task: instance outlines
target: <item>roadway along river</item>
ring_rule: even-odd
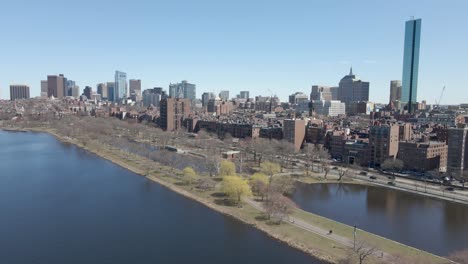
[[[307,255],[271,239],[255,229],[211,210],[96,156],[70,145],[62,144],[50,135],[45,134],[0,132],[0,253],[1,263],[113,263],[254,263],[320,263]]]
[[[292,197],[299,207],[305,210],[352,226],[356,224],[359,228],[408,245],[433,253],[444,256],[456,250],[468,248],[468,206],[409,193],[379,187],[347,184],[297,184],[295,192]]]

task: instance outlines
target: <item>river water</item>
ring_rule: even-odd
[[[229,217],[224,216],[146,179],[74,146],[61,143],[48,134],[0,132],[0,263],[81,263],[140,263],[320,263],[309,256],[274,240],[255,229]]]
[[[347,184],[298,184],[295,192],[291,198],[304,210],[353,226],[355,225],[359,228],[408,245],[433,253],[444,256],[454,251],[468,248],[468,206],[451,202],[404,192],[379,187]]]

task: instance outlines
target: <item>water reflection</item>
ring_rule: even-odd
[[[351,184],[298,184],[296,191],[291,198],[303,209],[335,220],[350,225],[357,224],[360,228],[403,243],[441,255],[446,255],[450,252],[468,247],[468,206],[389,189],[376,187]]]

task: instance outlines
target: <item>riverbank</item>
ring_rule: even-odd
[[[286,223],[279,225],[272,225],[263,220],[261,212],[251,206],[247,205],[241,208],[220,205],[214,197],[215,191],[200,192],[190,186],[182,185],[178,183],[181,181],[171,174],[178,171],[158,164],[143,157],[133,155],[101,144],[97,145],[89,144],[85,146],[73,139],[62,136],[49,129],[34,129],[30,131],[41,132],[46,132],[53,135],[60,141],[73,144],[112,162],[135,173],[142,175],[153,181],[157,182],[171,190],[200,203],[218,212],[235,218],[247,224],[254,226],[274,238],[324,261],[333,263],[348,257],[351,250],[347,247],[339,244],[323,235],[319,235],[305,232],[301,229],[293,225]],[[380,238],[370,233],[366,239],[367,242],[377,246],[382,250],[391,254],[398,254],[402,256],[411,256],[418,255],[428,261],[424,263],[446,263],[446,260],[430,254],[399,244],[396,242]],[[294,216],[296,216],[315,225],[319,225],[325,228],[333,229],[338,234],[345,236],[353,235],[351,227],[335,222],[329,219],[319,217],[298,209]],[[368,263],[379,263],[380,259],[376,258]],[[152,169],[148,174],[148,168]]]

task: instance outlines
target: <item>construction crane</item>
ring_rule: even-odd
[[[435,104],[435,105],[438,109],[440,106],[440,104],[444,93],[446,88],[446,86],[444,85],[442,90],[438,101],[436,99]]]

